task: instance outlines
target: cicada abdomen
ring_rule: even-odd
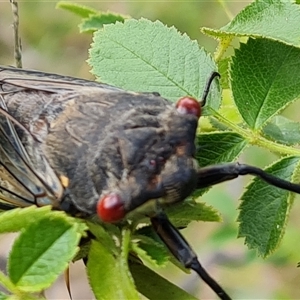
[[[55,169],[49,164],[47,138],[56,121],[64,110],[72,105],[76,99],[87,92],[111,90],[118,90],[115,88],[83,80],[42,73],[11,68],[1,67],[0,72],[0,194],[1,208],[23,207],[35,204],[39,206],[51,204],[54,208],[59,208],[64,195],[64,191],[68,181],[66,174]],[[75,158],[71,154],[68,158],[68,162],[75,163]],[[59,150],[53,149],[52,155],[59,155]],[[63,143],[61,149],[66,145]]]

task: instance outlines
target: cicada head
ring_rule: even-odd
[[[155,101],[160,101],[163,105],[150,106],[137,113],[143,105],[134,111],[135,118],[140,121],[135,122],[133,116],[128,116],[115,135],[117,148],[114,159],[118,157],[119,152],[122,165],[122,175],[118,181],[112,180],[102,192],[97,203],[97,214],[105,222],[115,222],[121,220],[130,212],[141,211],[150,215],[155,212],[157,206],[166,205],[184,200],[194,190],[197,180],[197,163],[194,158],[195,152],[195,137],[198,121],[201,111],[200,104],[195,99],[188,97],[181,98],[175,106],[158,97]],[[128,127],[128,123],[136,124]]]

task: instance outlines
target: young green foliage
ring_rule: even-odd
[[[141,292],[144,295],[149,299],[160,299],[163,291],[165,291],[165,295],[170,299],[177,300],[194,300],[198,299],[194,297],[178,287],[157,274],[145,266],[140,264],[132,263],[130,266],[130,270],[132,274],[134,280],[137,287]],[[148,280],[143,280],[146,278]]]
[[[159,92],[163,97],[175,101],[182,96],[189,95],[197,99],[201,98],[207,79],[214,70],[216,70],[216,66],[212,59],[195,41],[191,41],[187,35],[181,34],[173,27],[169,28],[158,21],[154,22],[145,19],[137,20],[131,19],[121,23],[105,25],[103,29],[95,33],[90,53],[90,58],[88,61],[92,68],[92,72],[100,81],[114,85],[128,90],[146,92]],[[208,107],[215,110],[219,109],[220,103],[220,90],[213,83],[208,100]],[[206,108],[205,113],[211,113]]]
[[[81,236],[77,231],[75,226],[67,222],[63,219],[53,218],[51,215],[51,219],[41,219],[29,225],[24,232],[23,231],[14,244],[8,260],[8,270],[10,279],[16,286],[20,290],[29,292],[38,292],[50,286],[56,280],[57,276],[63,272],[68,266],[68,264],[72,259],[78,250],[77,246]],[[51,227],[51,234],[48,234]]]
[[[222,132],[214,131],[216,132],[202,134],[197,137],[196,145],[198,150],[196,156],[200,166],[203,167],[224,162],[229,162],[235,160],[242,152],[248,144],[247,140],[240,135],[236,133],[230,132]]]
[[[246,44],[241,44],[240,49],[235,51],[235,55],[232,60],[231,69],[231,86],[234,100],[242,117],[249,127],[254,130],[259,130],[269,121],[272,116],[276,115],[290,103],[296,100],[300,94],[300,75],[299,71],[300,65],[300,49],[280,43],[281,42],[264,39],[249,39]]]
[[[55,7],[58,8],[64,9],[73,13],[81,17],[83,21],[79,25],[80,32],[93,32],[97,30],[102,28],[104,24],[109,24],[119,22],[123,22],[129,16],[126,16],[109,12],[99,12],[91,8],[86,6],[68,2],[64,1],[60,1]]]
[[[296,145],[300,140],[300,123],[292,121],[282,116],[275,116],[263,129],[263,134],[268,138],[274,141],[278,141],[280,143],[288,145]]]
[[[14,244],[8,258],[8,278],[1,274],[0,279],[0,284],[8,290],[18,296],[18,299],[35,299],[32,293],[40,292],[51,285],[66,268],[78,251],[78,244],[81,237],[85,235],[86,225],[80,220],[67,216],[64,212],[52,211],[50,206],[39,208],[34,206],[26,208],[13,210],[5,212],[0,215],[1,233],[10,232],[21,232]]]
[[[91,286],[97,299],[139,299],[139,295],[135,288],[134,283],[128,268],[128,262],[127,258],[129,250],[123,249],[117,257],[113,256],[110,249],[105,247],[104,245],[96,241],[93,241],[89,252],[88,259],[87,270]],[[121,241],[123,245],[130,242],[125,238]]]
[[[241,223],[239,231],[239,236],[244,237],[248,247],[257,249],[259,254],[265,257],[274,251],[278,246],[283,236],[287,222],[290,209],[295,195],[279,188],[275,188],[260,180],[254,179],[252,183],[248,186],[246,191],[242,196],[240,208],[241,212],[238,219]],[[268,172],[286,180],[293,182],[299,180],[299,176],[296,176],[297,169],[299,169],[300,157],[285,157],[266,169]],[[264,201],[261,201],[261,194],[264,194]]]
[[[202,27],[203,32],[214,37],[222,39],[227,37],[240,36],[250,36],[258,38],[264,38],[278,41],[298,47],[300,46],[299,39],[299,31],[298,31],[300,19],[300,7],[291,1],[269,0],[257,0],[248,6],[236,16],[233,20],[223,27],[218,30]]]

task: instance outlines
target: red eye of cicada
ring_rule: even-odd
[[[209,80],[208,80],[204,89],[202,97],[200,102],[195,99],[195,98],[188,96],[187,96],[180,98],[176,104],[177,111],[182,114],[191,114],[197,116],[199,119],[201,115],[201,107],[205,107],[207,97],[209,93],[211,84],[215,77],[220,77],[220,75],[218,72],[214,72],[210,75]]]
[[[199,102],[195,99],[191,97],[187,96],[180,98],[176,104],[177,111],[182,114],[190,114],[195,115],[198,119],[201,115],[201,106]]]
[[[97,206],[97,214],[102,221],[106,222],[111,223],[119,221],[124,218],[125,214],[124,204],[121,198],[118,194],[113,193],[105,196],[98,201]]]

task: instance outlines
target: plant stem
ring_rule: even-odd
[[[267,149],[272,152],[280,153],[282,155],[291,155],[300,156],[300,149],[298,149],[288,146],[280,144],[277,143],[269,140],[260,135],[259,131],[252,131],[248,129],[245,129],[231,122],[220,114],[216,112],[214,112],[214,116],[215,118],[226,126],[242,136],[252,145],[256,145]]]
[[[14,54],[16,65],[16,67],[21,68],[22,68],[22,50],[21,39],[19,35],[19,21],[18,4],[16,0],[10,0],[10,1],[12,8],[13,16],[14,22],[13,20],[14,36],[14,48],[15,46]]]

